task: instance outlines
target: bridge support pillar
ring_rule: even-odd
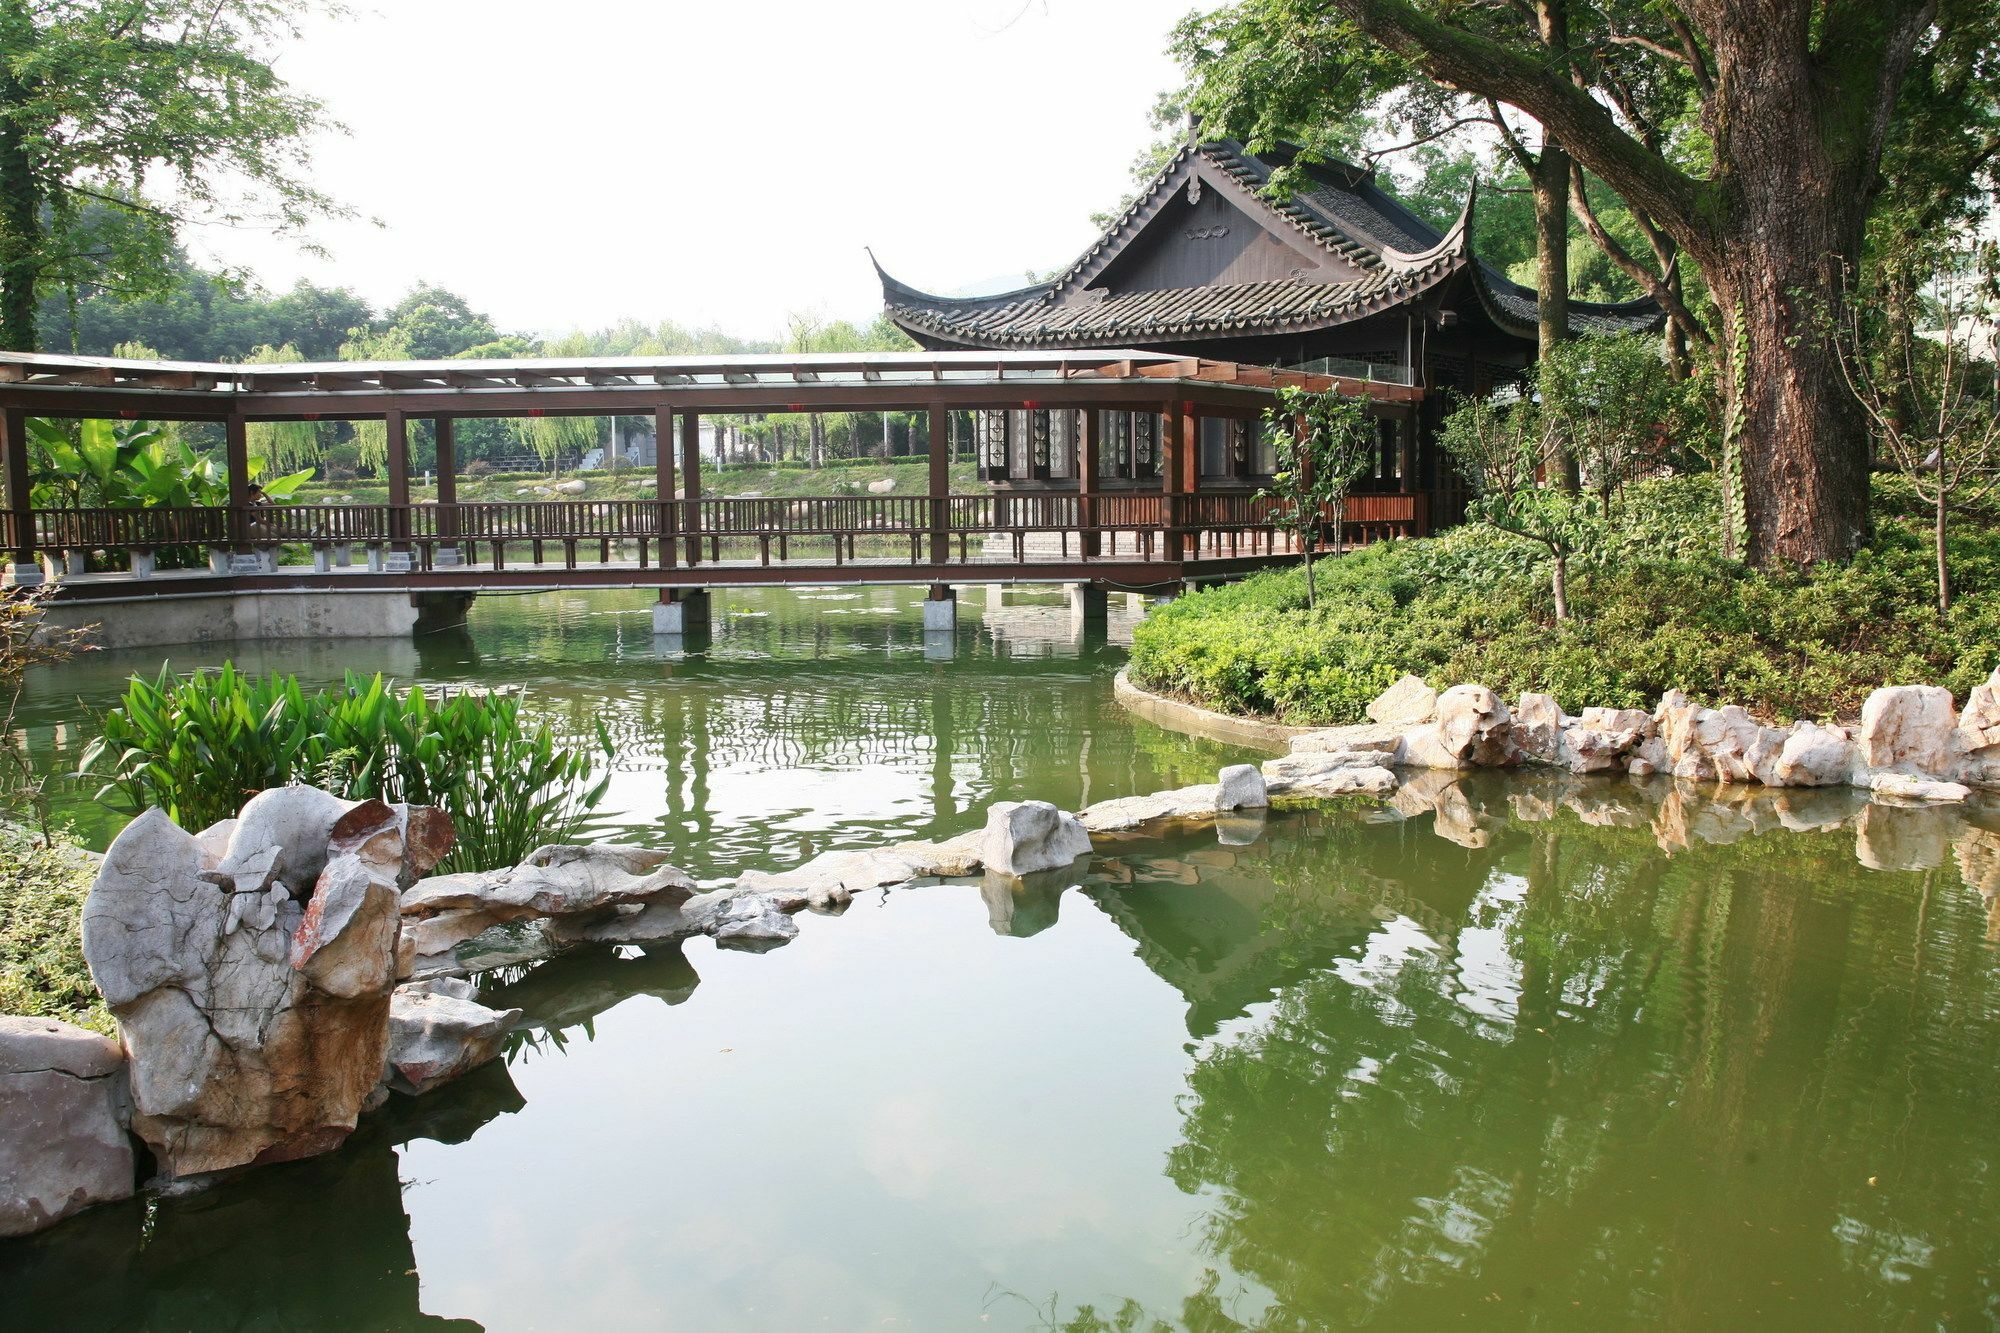
[[[1108,593],[1101,584],[1080,582],[1066,585],[1071,620],[1086,623],[1104,624],[1108,615]]]
[[[655,635],[677,636],[708,627],[710,619],[709,593],[704,589],[662,589],[659,600],[653,608],[653,631]]]
[[[956,590],[947,584],[932,584],[923,608],[923,627],[926,635],[955,633],[957,626]]]
[[[417,612],[413,632],[420,635],[464,626],[475,596],[473,592],[450,591],[425,591],[410,594],[411,602]]]

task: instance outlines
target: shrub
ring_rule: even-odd
[[[1952,532],[1952,556],[1962,595],[1946,616],[1932,606],[1928,547],[1923,527],[1889,513],[1871,543],[1849,565],[1760,572],[1712,555],[1719,505],[1710,479],[1693,476],[1631,487],[1604,545],[1573,572],[1573,619],[1559,623],[1548,614],[1542,558],[1532,547],[1486,528],[1466,527],[1434,539],[1377,545],[1321,565],[1321,606],[1308,613],[1298,570],[1272,571],[1162,607],[1135,630],[1131,674],[1140,684],[1232,711],[1321,725],[1357,722],[1375,692],[1405,670],[1441,685],[1477,680],[1512,698],[1525,689],[1551,693],[1565,706],[1650,706],[1670,687],[1709,703],[1736,702],[1775,718],[1853,716],[1870,690],[1887,683],[1934,682],[1962,695],[1991,671],[2000,652],[2000,532],[1965,522]]]
[[[602,800],[609,776],[589,784],[592,754],[559,747],[545,725],[524,725],[519,694],[463,693],[436,704],[417,686],[400,693],[382,676],[347,675],[343,684],[308,695],[293,676],[250,677],[229,665],[181,678],[165,668],[154,682],[134,678],[82,758],[81,770],[108,778],[98,797],[114,799],[134,811],[156,804],[191,831],[232,816],[251,795],[270,787],[305,781],[350,799],[374,798],[440,806],[453,815],[460,835],[446,869],[478,869],[518,863],[539,843],[566,841]],[[597,746],[608,757],[612,745],[600,725]]]
[[[0,1013],[59,1019],[114,1036],[116,1028],[91,979],[83,957],[80,938],[81,908],[95,874],[90,857],[61,838],[42,842],[16,826],[0,825]]]
[[[495,474],[495,469],[491,463],[483,459],[475,459],[463,465],[460,470],[463,477],[470,479],[480,479]]]

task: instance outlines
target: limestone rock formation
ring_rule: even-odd
[[[1412,726],[1406,723],[1386,724],[1367,724],[1319,729],[1300,733],[1291,737],[1288,746],[1290,753],[1370,752],[1374,756],[1369,762],[1394,763],[1400,755],[1404,733]]]
[[[1854,767],[1856,752],[1851,738],[1846,728],[1803,721],[1795,725],[1783,743],[1772,769],[1774,784],[1789,787],[1816,787],[1848,784]]]
[[[1016,877],[1069,866],[1092,850],[1089,834],[1077,818],[1044,801],[998,802],[989,807],[984,839],[983,863],[989,871]]]
[[[1950,772],[1957,721],[1951,693],[1942,687],[1916,685],[1884,687],[1873,691],[1863,705],[1859,741],[1862,760],[1872,769],[1894,769],[1936,776]]]
[[[1263,775],[1254,765],[1242,764],[1225,767],[1218,774],[1218,788],[1214,808],[1218,811],[1268,807],[1269,801],[1267,785]]]
[[[1439,695],[1419,677],[1406,673],[1390,686],[1367,707],[1366,714],[1374,723],[1403,727],[1431,721],[1437,716]]]
[[[1260,768],[1269,793],[1302,796],[1329,796],[1355,793],[1384,794],[1395,790],[1397,784],[1394,772],[1383,764],[1377,754],[1350,752],[1321,754],[1296,753],[1266,761]]]
[[[1873,774],[1868,787],[1876,796],[1913,803],[1954,803],[1968,800],[1971,794],[1970,789],[1962,784],[1930,778],[1915,774],[1890,772]]]
[[[1492,691],[1481,685],[1464,684],[1451,687],[1438,697],[1435,735],[1445,752],[1461,762],[1481,766],[1502,766],[1515,762],[1517,758],[1512,736],[1512,717],[1505,703]]]
[[[0,1238],[24,1235],[51,1225],[90,1205],[127,1198],[134,1192],[135,1162],[126,1127],[129,1114],[124,1055],[117,1042],[69,1024],[48,1018],[0,1017]]]
[[[656,907],[671,912],[695,894],[696,886],[685,873],[668,863],[666,852],[628,845],[552,845],[538,848],[518,867],[435,876],[410,885],[400,898],[405,936],[398,967],[400,976],[417,977],[453,971],[457,946],[505,923],[556,920],[571,939],[589,938],[592,928],[618,923]],[[678,928],[678,917],[648,938],[669,938]]]
[[[219,865],[205,870],[201,843],[157,810],[148,810],[123,831],[107,853],[84,908],[83,949],[96,984],[119,1021],[129,1053],[134,1130],[149,1144],[166,1175],[176,1177],[324,1152],[344,1140],[381,1075],[399,929],[398,886],[427,870],[450,831],[437,817],[372,801],[352,804],[300,787],[261,794],[245,807]]]
[[[1567,765],[1562,745],[1566,720],[1553,695],[1529,692],[1522,695],[1513,714],[1513,736],[1518,751],[1525,760],[1552,765]]]
[[[521,1021],[521,1009],[494,1010],[478,1003],[474,986],[456,978],[401,985],[393,993],[389,1013],[389,1040],[385,1076],[391,1089],[416,1096],[462,1075],[498,1056],[506,1034]]]

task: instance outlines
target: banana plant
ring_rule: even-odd
[[[229,502],[227,469],[212,456],[198,452],[185,441],[148,422],[81,421],[74,434],[55,421],[31,417],[28,428],[37,453],[33,479],[36,503],[45,507],[82,508],[89,499],[110,508],[221,506]],[[259,485],[270,500],[285,501],[313,474],[311,468],[265,480],[268,460],[254,455],[246,460],[246,482]]]

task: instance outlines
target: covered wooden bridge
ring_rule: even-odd
[[[1408,386],[1142,352],[979,352],[782,356],[228,365],[0,353],[0,438],[9,583],[32,584],[67,555],[90,553],[98,572],[64,578],[62,598],[163,596],[198,580],[203,591],[287,588],[453,590],[611,586],[658,587],[663,602],[706,586],[846,582],[948,585],[971,582],[1085,582],[1138,589],[1239,573],[1296,553],[1258,494],[1263,449],[1200,450],[1207,420],[1229,422],[1236,439],[1248,441],[1280,385],[1365,395],[1386,423],[1411,420],[1423,391]],[[697,445],[704,413],[927,412],[931,444],[926,494],[705,497]],[[193,508],[37,508],[32,502],[28,417],[219,423],[227,451],[228,504]],[[475,417],[561,416],[653,416],[658,433],[653,499],[458,503],[453,423]],[[344,420],[385,423],[387,503],[255,504],[247,432],[253,422]],[[945,442],[954,412],[1017,420],[1032,437],[1067,441],[1061,482],[1033,493],[952,493]],[[1348,507],[1348,540],[1422,533],[1428,523],[1419,494],[1358,496]],[[436,501],[412,503],[410,420],[434,422]],[[1102,465],[1135,437],[1157,441],[1156,476]],[[160,551],[216,552],[214,566],[151,573]]]

